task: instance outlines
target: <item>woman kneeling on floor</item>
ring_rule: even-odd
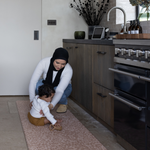
[[[44,84],[47,84],[55,88],[55,94],[53,98],[49,108],[52,109],[53,109],[58,102],[59,106],[57,110],[58,113],[67,111],[67,96],[68,98],[71,93],[72,89],[71,82],[71,80],[73,72],[71,67],[69,63],[68,62],[69,55],[67,51],[63,48],[57,48],[53,54],[53,56],[42,59],[38,64],[34,72],[30,81],[29,90],[30,101],[32,104],[33,99],[38,92],[38,87]],[[41,75],[43,75],[43,79],[40,79]]]

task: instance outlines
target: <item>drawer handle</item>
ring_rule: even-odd
[[[72,47],[66,47],[66,49],[72,49]]]
[[[105,55],[107,53],[102,51],[97,51],[98,55],[99,54]]]
[[[74,48],[79,48],[77,46]]]
[[[101,94],[102,93],[98,93],[96,94],[104,98],[108,96],[106,96]]]
[[[125,104],[130,106],[140,111],[143,111],[141,110],[146,108],[145,107],[139,106],[136,105],[128,101],[126,100],[128,99],[123,98],[116,94],[109,93],[109,95],[122,102],[125,103]]]

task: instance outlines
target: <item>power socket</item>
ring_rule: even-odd
[[[47,25],[56,25],[56,20],[47,20]]]

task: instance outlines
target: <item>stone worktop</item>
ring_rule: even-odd
[[[146,46],[150,46],[150,39],[113,39],[113,43],[114,45],[118,44],[125,45],[135,45],[142,46],[140,45]]]
[[[84,44],[100,45],[113,45],[113,40],[96,40],[82,39],[63,39],[63,42],[66,43],[71,43]]]
[[[86,44],[101,45],[117,45],[115,44],[119,45],[117,44],[121,45],[119,44],[124,45],[124,44],[127,45],[125,44],[132,45],[139,45],[139,46],[141,45],[146,46],[150,46],[150,40],[143,39],[145,40],[137,39],[126,39],[128,40],[124,39],[120,39],[106,40],[98,40],[82,39],[63,39],[63,42],[68,43],[73,43],[82,44]]]

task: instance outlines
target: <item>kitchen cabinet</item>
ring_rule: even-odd
[[[114,90],[114,76],[113,72],[109,71],[108,67],[109,68],[113,68],[114,66],[114,60],[113,62],[114,54],[114,48],[113,46],[101,45],[93,45],[92,56],[93,68],[92,66],[93,72],[93,89],[92,96],[93,94],[92,101],[92,112],[112,128],[114,127],[114,99],[111,97],[110,97],[109,93]]]
[[[72,85],[73,89],[71,95],[71,97],[83,106],[90,111],[92,111],[92,60],[92,56],[91,45],[77,44],[68,43],[64,43],[63,47],[67,49],[69,53],[69,62],[73,69]]]
[[[76,44],[72,43],[64,43],[63,46],[68,52],[69,54],[69,60],[68,61],[71,66],[73,69],[73,76],[71,81],[72,83],[72,90],[73,88],[71,95],[74,99],[79,100],[78,98],[78,94],[76,93],[78,93],[77,88],[78,82],[76,78],[77,73],[76,56],[77,56],[76,49],[76,47],[77,49]]]
[[[113,128],[114,126],[114,108],[113,110],[114,106],[114,102],[113,98],[108,94],[113,92],[105,88],[94,83],[93,84],[93,102],[92,100],[93,106],[93,113],[100,118],[106,123]]]
[[[70,40],[72,41],[67,40],[67,43],[64,39],[63,43],[63,47],[67,49],[69,53],[69,62],[71,65],[73,69],[73,75],[72,82],[73,90],[71,94],[71,98],[76,102],[82,106],[89,112],[99,120],[101,120],[106,123],[109,127],[113,128],[114,121],[113,102],[113,98],[110,97],[108,93],[112,91],[113,91],[113,73],[107,69],[110,67],[113,67],[114,63],[113,64],[114,50],[114,46],[110,44],[106,44],[104,45],[95,43],[96,41],[89,40],[89,43],[84,43],[86,40],[82,43],[83,39],[82,41],[78,40]],[[101,93],[102,95],[98,94],[96,93]],[[94,43],[91,43],[91,41],[94,42]]]
[[[112,47],[114,46],[100,45],[94,45],[93,48],[93,52],[92,50],[93,56],[93,81],[98,84],[103,86],[111,90],[113,90],[114,85],[113,78],[114,75],[113,72],[109,71],[108,68],[113,68],[114,66],[113,57],[114,59],[114,50],[112,50]]]

